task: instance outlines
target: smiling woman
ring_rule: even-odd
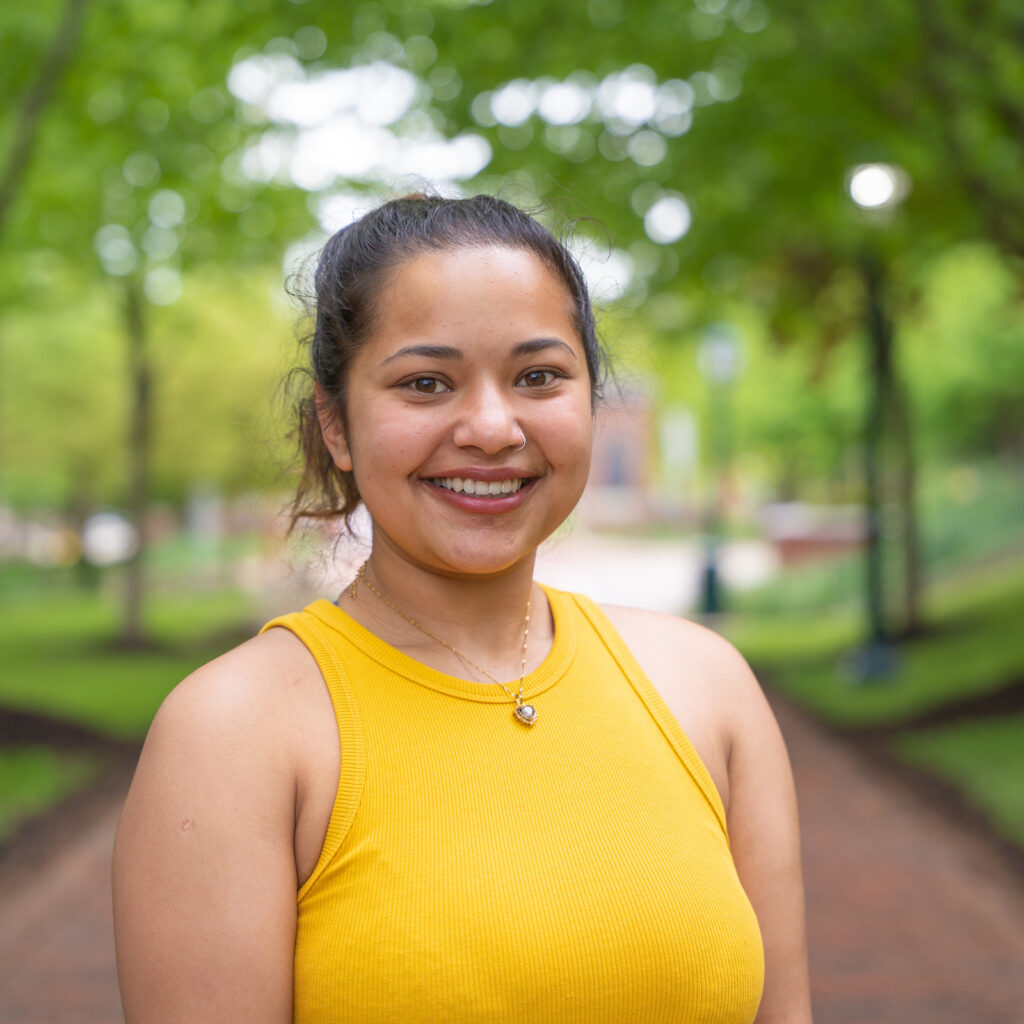
[[[309,391],[299,410],[304,467],[293,517],[347,518],[361,502],[372,521],[372,554],[341,594],[269,623],[259,636],[196,672],[170,695],[153,724],[122,819],[115,854],[115,916],[122,995],[129,1024],[170,1020],[285,1022],[576,1022],[809,1020],[796,814],[785,749],[760,690],[742,660],[725,642],[690,622],[595,603],[533,582],[536,549],[570,513],[586,484],[602,361],[584,278],[565,248],[538,223],[500,199],[413,197],[387,203],[331,238],[320,257]]]
[[[350,515],[359,504],[360,494],[352,471],[340,467],[323,442],[321,424],[325,411],[345,427],[350,365],[384,313],[393,314],[401,341],[386,355],[387,362],[404,360],[402,379],[414,390],[442,390],[451,385],[435,373],[416,374],[412,357],[435,370],[443,360],[450,365],[464,355],[447,334],[447,319],[455,312],[466,314],[478,308],[483,319],[493,324],[501,310],[462,303],[438,258],[446,253],[455,263],[472,264],[485,249],[492,255],[476,284],[487,289],[482,274],[507,272],[524,287],[534,287],[570,326],[564,337],[526,334],[516,339],[506,358],[522,357],[523,368],[533,372],[532,384],[553,379],[532,366],[528,357],[560,345],[573,355],[577,377],[584,372],[592,403],[599,398],[605,361],[597,337],[590,299],[582,273],[565,247],[536,222],[508,203],[482,196],[468,201],[454,202],[413,197],[395,201],[334,235],[323,250],[316,276],[316,326],[311,340],[310,363],[316,390],[303,400],[298,413],[305,469],[293,508],[293,520],[303,517],[328,518]],[[409,286],[420,287],[440,323],[419,322],[414,302],[395,309]],[[414,272],[398,286],[393,271],[416,257]],[[499,288],[494,290],[501,309],[507,310],[515,304]],[[449,285],[443,301],[432,301],[437,282]],[[523,270],[531,280],[519,281]]]
[[[557,276],[531,252],[491,244],[410,257],[392,272],[381,294],[372,332],[349,361],[343,404],[327,398],[331,385],[320,385],[318,410],[322,436],[338,473],[350,474],[371,515],[377,556],[370,560],[375,574],[388,573],[382,550],[440,572],[504,573],[523,560],[568,516],[582,492],[588,470],[592,430],[591,389],[586,357],[569,294]]]

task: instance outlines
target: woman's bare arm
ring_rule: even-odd
[[[735,689],[734,724],[728,765],[730,795],[728,815],[731,848],[737,871],[760,923],[765,955],[765,990],[757,1018],[758,1024],[809,1024],[811,1017],[801,857],[796,798],[790,765],[784,742],[761,688],[741,657],[726,644],[722,654]]]
[[[274,642],[260,637],[197,671],[170,695],[153,721],[122,816],[115,845],[113,869],[115,931],[119,977],[127,1024],[162,1024],[166,1022],[280,1024],[291,1021],[293,952],[296,908],[295,854],[296,775],[287,702],[280,691],[289,689],[275,670]]]

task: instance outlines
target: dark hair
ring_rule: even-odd
[[[505,200],[487,194],[458,200],[418,194],[388,201],[333,235],[320,252],[314,279],[315,328],[309,340],[309,386],[295,407],[302,473],[290,511],[292,528],[300,518],[331,519],[341,515],[347,522],[361,500],[353,474],[337,468],[324,442],[319,422],[316,388],[347,431],[346,392],[349,367],[356,353],[371,333],[379,311],[378,300],[392,271],[402,263],[423,254],[464,247],[499,246],[531,252],[559,275],[573,301],[573,320],[583,344],[594,402],[599,397],[604,377],[605,361],[584,276],[568,249],[535,219]]]

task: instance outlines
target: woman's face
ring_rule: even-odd
[[[536,547],[564,520],[579,499],[587,478],[592,442],[591,388],[582,342],[573,323],[571,297],[558,275],[527,250],[492,247],[455,249],[418,256],[395,268],[379,298],[376,327],[351,362],[347,387],[347,433],[338,422],[325,423],[325,438],[339,468],[351,470],[374,523],[374,548],[387,547],[407,561],[445,575],[503,573],[531,558]]]

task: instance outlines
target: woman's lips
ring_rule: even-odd
[[[437,498],[455,507],[474,512],[497,513],[510,511],[520,506],[528,495],[537,478],[511,477],[489,481],[471,480],[471,490],[467,490],[465,484],[467,478],[435,477],[424,479],[423,482]],[[459,479],[462,483],[461,491],[454,486],[445,486]],[[495,484],[500,488],[507,484],[509,490],[499,489],[498,493],[491,493]],[[487,493],[476,493],[478,488],[483,489],[487,487]]]

